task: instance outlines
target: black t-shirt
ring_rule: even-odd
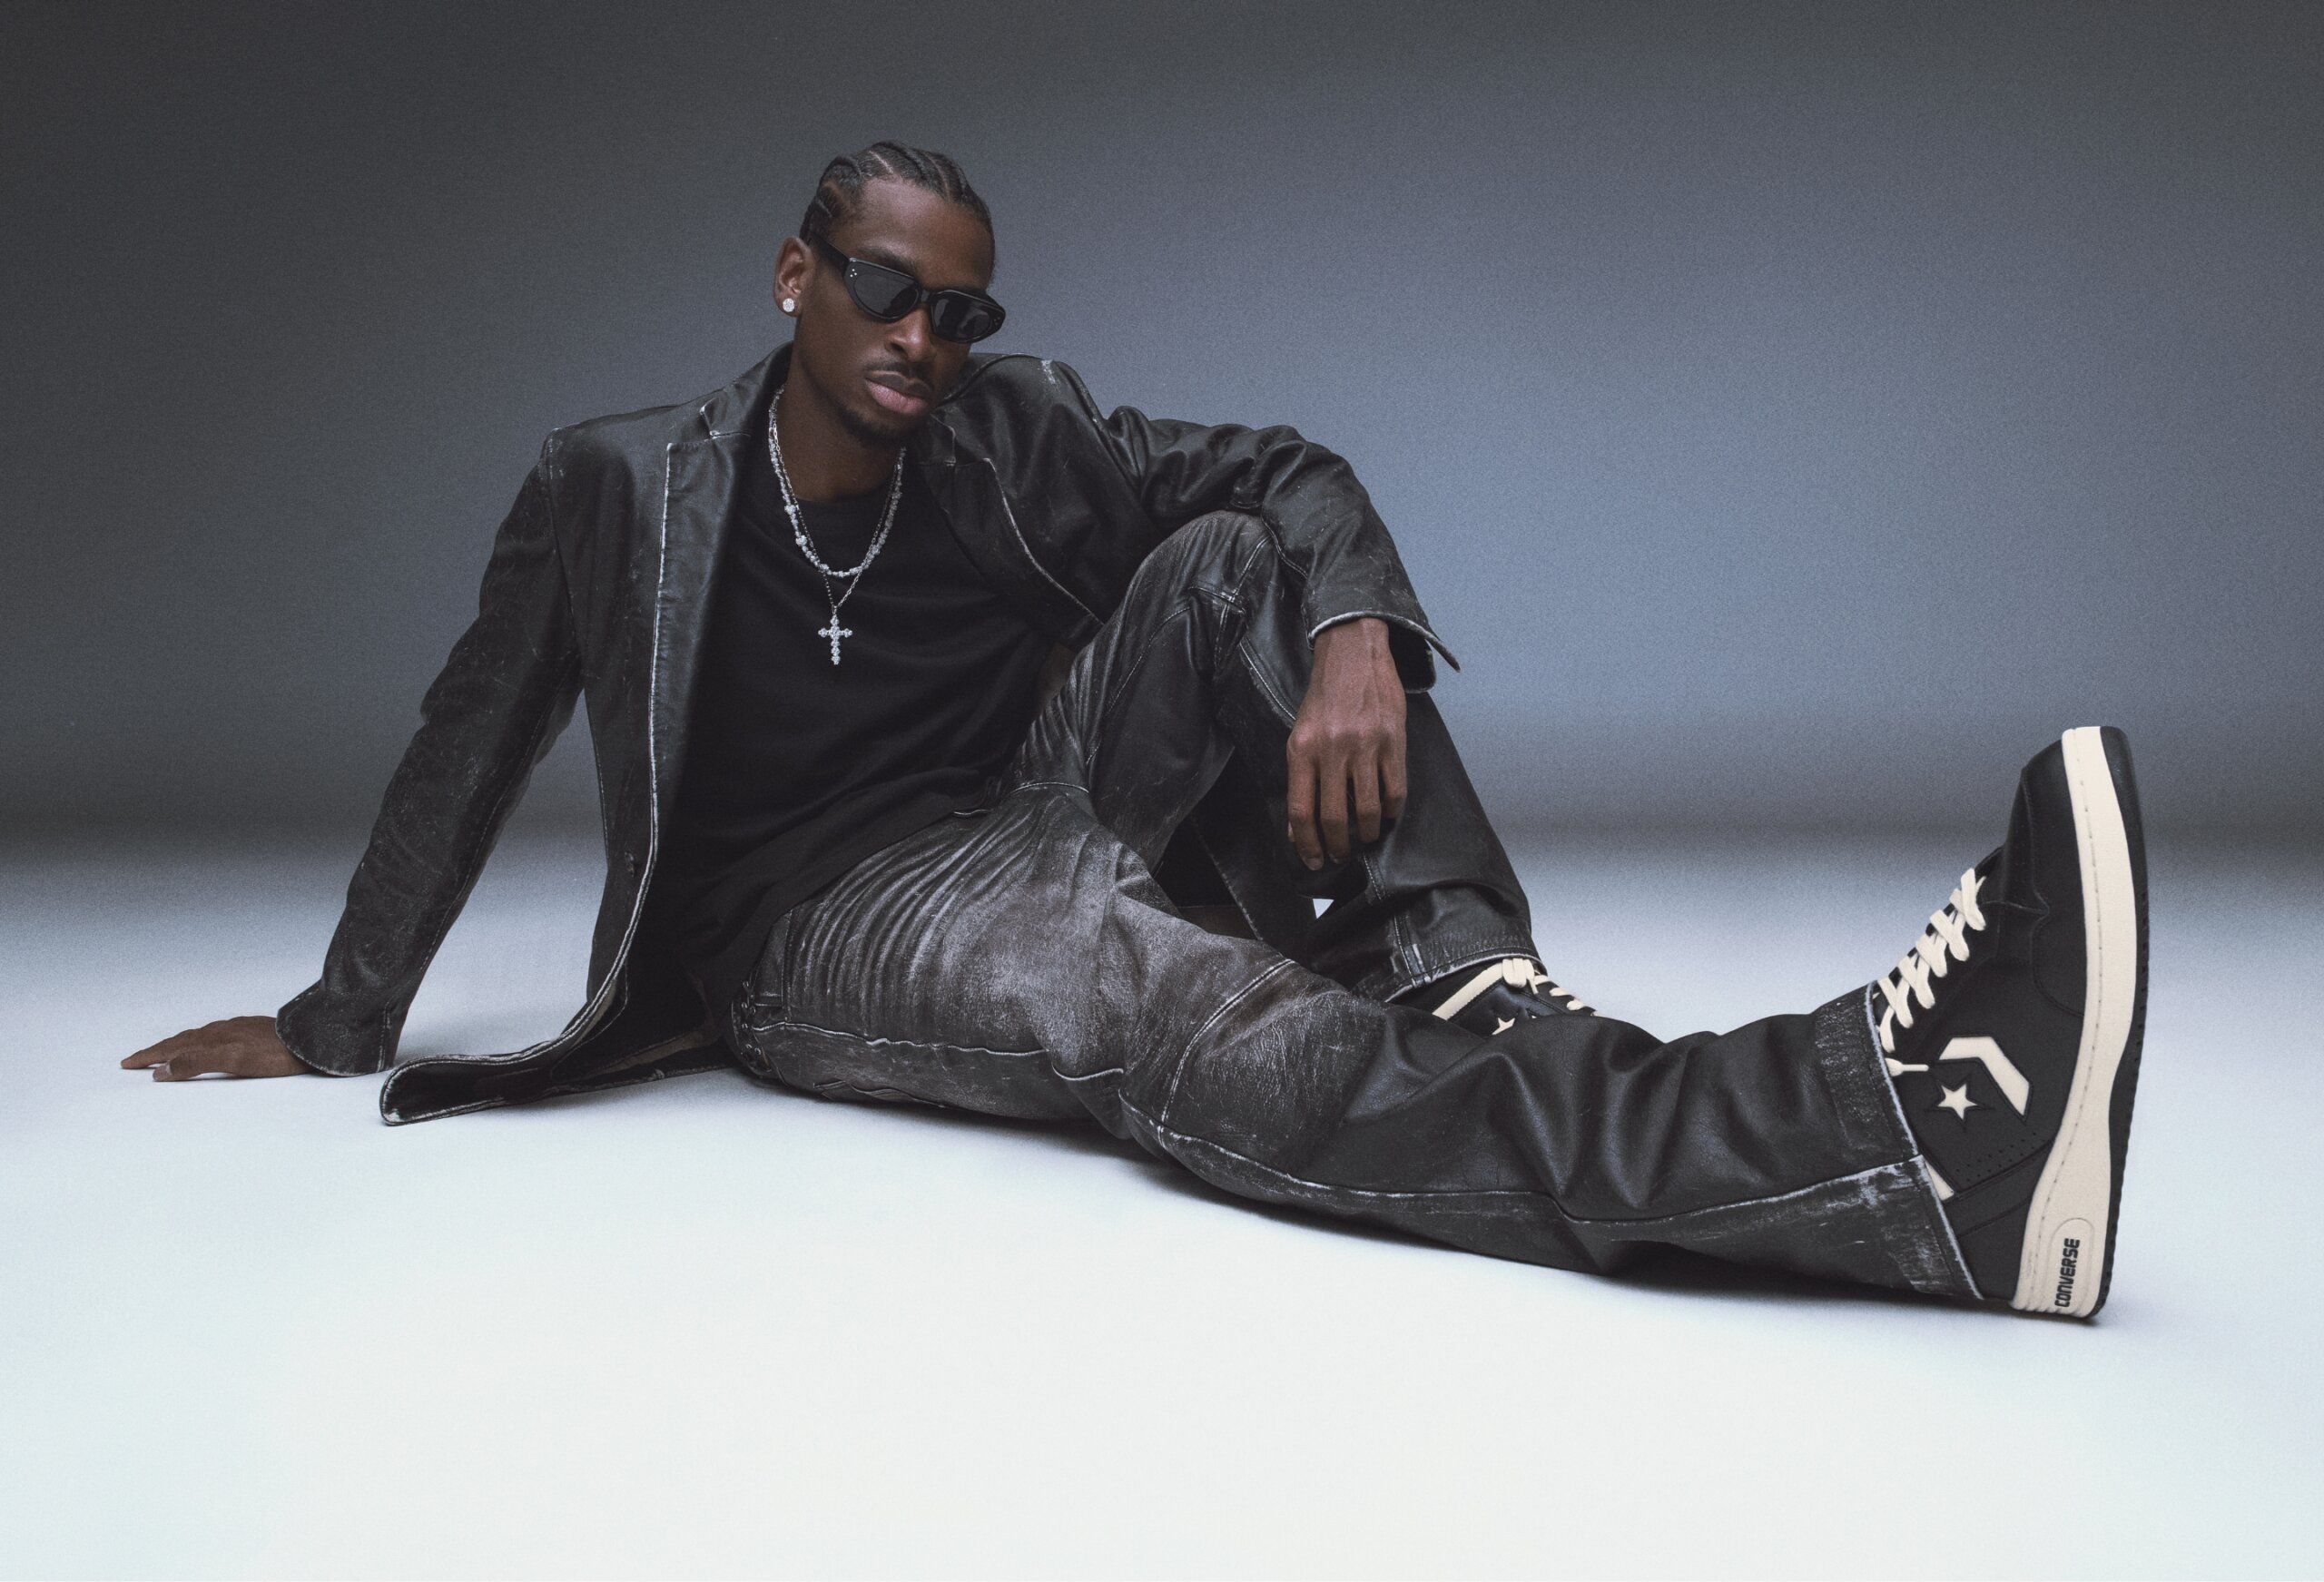
[[[654,886],[654,904],[681,958],[721,1011],[753,968],[773,920],[868,855],[944,816],[989,802],[1036,709],[1039,676],[1052,644],[983,581],[909,461],[893,525],[878,556],[858,578],[830,580],[831,594],[842,596],[840,663],[832,663],[826,581],[796,545],[764,440],[765,411],[758,411],[738,479],[739,500],[711,594],[683,766]],[[843,570],[863,560],[887,502],[886,486],[864,497],[802,505],[807,535],[824,564]]]

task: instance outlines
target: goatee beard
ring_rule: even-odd
[[[834,403],[833,408],[840,425],[854,440],[868,447],[881,448],[901,446],[919,426],[917,422],[899,430],[892,430],[869,423],[845,405]]]

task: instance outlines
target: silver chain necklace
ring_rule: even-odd
[[[831,607],[831,623],[816,634],[828,639],[832,663],[841,663],[841,638],[854,634],[852,629],[840,625],[839,610],[860,585],[860,577],[879,553],[888,536],[901,496],[903,476],[903,454],[900,447],[887,500],[878,529],[863,559],[855,567],[842,570],[828,566],[817,554],[804,531],[803,513],[782,459],[776,420],[782,391],[779,387],[774,401],[771,402],[768,427],[769,450],[794,538],[801,551],[824,577],[826,596]],[[847,580],[846,592],[832,598],[830,584],[833,578]]]

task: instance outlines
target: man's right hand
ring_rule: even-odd
[[[300,1060],[279,1040],[271,1016],[246,1016],[223,1019],[174,1035],[125,1057],[120,1064],[125,1068],[151,1068],[155,1080],[176,1081],[213,1074],[241,1077],[279,1076],[310,1073],[314,1069]]]

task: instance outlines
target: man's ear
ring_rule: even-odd
[[[786,295],[797,298],[803,294],[803,280],[807,271],[803,266],[811,260],[805,246],[795,235],[785,237],[778,251],[773,275],[773,296],[778,301]],[[797,277],[796,283],[786,285],[786,273]]]

